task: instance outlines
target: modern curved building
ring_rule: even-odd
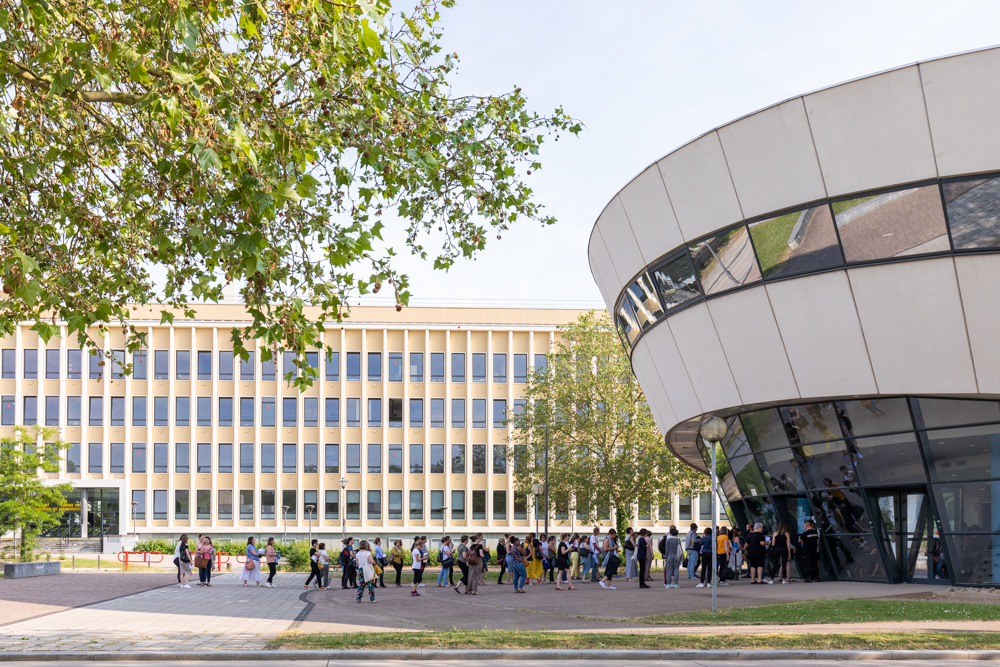
[[[590,266],[667,443],[687,464],[706,471],[709,452],[697,436],[699,422],[709,413],[725,418],[731,430],[719,447],[720,480],[734,523],[789,523],[795,532],[812,516],[823,532],[823,574],[831,578],[898,582],[935,580],[968,585],[1000,585],[1000,232],[1000,49],[994,48],[909,65],[795,97],[712,130],[649,165],[610,201],[595,224],[589,246]]]

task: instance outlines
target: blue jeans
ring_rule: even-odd
[[[448,578],[451,567],[442,567],[437,581],[438,586],[442,586],[448,584]]]
[[[515,590],[522,590],[526,581],[527,575],[525,565],[522,563],[514,563],[510,569],[510,571],[513,575],[513,581]]]
[[[592,573],[592,581],[595,582],[602,578],[601,571],[601,567],[602,555],[592,554],[590,558]]]
[[[696,572],[699,560],[699,555],[697,551],[693,549],[688,551],[688,578],[693,579],[697,578],[695,572]]]

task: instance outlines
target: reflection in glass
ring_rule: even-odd
[[[947,183],[942,186],[952,240],[955,249],[970,249],[996,247],[1000,244],[1000,178],[993,178]]]
[[[642,330],[646,330],[664,315],[650,277],[648,273],[642,273],[635,282],[626,289],[625,298],[631,302],[639,325]]]
[[[780,409],[789,439],[793,444],[805,444],[837,439],[842,437],[836,413],[832,403],[815,403],[797,406],[790,406]]]
[[[757,460],[762,471],[762,475],[771,493],[788,493],[806,489],[800,471],[801,462],[797,460],[795,453],[786,448],[782,450],[773,450],[757,454]]]
[[[857,481],[849,452],[844,441],[834,441],[792,448],[803,465],[802,474],[809,489],[835,488],[840,486],[849,487],[857,486]]]
[[[746,435],[754,451],[761,451],[789,447],[788,441],[781,418],[776,408],[745,413],[740,416]]]
[[[952,575],[958,583],[973,584],[993,584],[1000,583],[1000,535],[952,535],[945,538],[947,543]]]
[[[776,499],[777,508],[780,520],[789,525],[792,529],[793,544],[798,535],[805,530],[804,522],[813,518],[813,512],[811,506],[808,500],[805,496],[788,496]]]
[[[992,401],[942,399],[920,398],[916,399],[923,422],[918,428],[936,428],[945,426],[1000,422],[1000,403]]]
[[[937,510],[948,531],[959,532],[1000,532],[1000,502],[994,502],[995,498],[1000,500],[1000,481],[981,481],[977,482],[938,484],[932,485],[937,503]]]
[[[746,227],[740,226],[704,240],[689,247],[694,263],[696,273],[706,294],[717,293],[743,285],[759,281],[761,276]]]
[[[897,483],[924,483],[926,478],[915,436],[911,433],[902,433],[893,435],[859,438],[854,441],[856,451],[861,455],[855,460],[860,478],[865,485]]]
[[[877,548],[875,536],[869,534],[861,535],[825,534],[826,542],[835,568],[840,578],[879,581],[885,581],[887,578],[882,560]]]
[[[755,496],[765,493],[765,487],[762,477],[752,453],[740,420],[736,417],[731,417],[726,420],[729,426],[729,430],[722,444],[736,483],[743,496]]]
[[[764,528],[763,533],[770,534],[774,532],[777,522],[777,515],[769,495],[764,497],[747,498],[743,500],[747,512],[748,518],[747,522],[752,529],[754,523],[762,523]]]
[[[843,262],[829,206],[824,205],[750,224],[750,232],[764,278],[773,278],[810,272],[837,266]]]
[[[932,481],[955,481],[996,477],[1000,477],[1000,425],[992,425],[923,432],[920,435],[930,475]]]
[[[619,334],[624,344],[631,348],[639,334],[641,330],[638,323],[638,319],[634,311],[634,307],[628,298],[623,298],[616,311],[616,315],[615,319]]]
[[[946,251],[950,249],[944,217],[937,184],[831,203],[845,256],[848,263]]]
[[[879,398],[854,401],[848,401],[842,404],[847,414],[837,411],[847,435],[862,436],[913,430],[913,426],[906,398],[895,398],[885,399]]]
[[[810,493],[810,497],[820,523],[828,525],[835,532],[856,534],[873,531],[864,501],[857,488],[845,488],[835,484],[822,491]]]
[[[691,262],[687,254],[685,253],[653,270],[652,274],[659,292],[663,309],[667,311],[674,309],[691,300],[701,298],[701,292],[697,284]]]

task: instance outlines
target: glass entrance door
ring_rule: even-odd
[[[929,561],[928,551],[933,540],[939,539],[932,517],[925,490],[879,490],[873,492],[880,520],[882,541],[888,563],[890,580],[897,583],[926,581],[932,578],[933,568]]]

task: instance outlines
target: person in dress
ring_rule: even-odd
[[[359,544],[359,548],[355,555],[357,566],[358,564],[358,585],[356,602],[361,603],[364,590],[367,585],[370,600],[373,604],[376,602],[374,590],[376,585],[375,560],[371,547],[367,540],[361,540]]]
[[[528,552],[525,559],[527,574],[527,579],[530,585],[540,585],[544,571],[542,557],[540,540],[536,538],[534,533],[529,533],[525,539],[524,547]]]
[[[625,552],[625,582],[629,584],[631,580],[638,577],[637,558],[637,542],[638,534],[634,532],[633,528],[628,527],[626,531],[626,536],[623,545]]]
[[[258,551],[254,545],[255,538],[252,536],[247,538],[247,544],[245,552],[246,556],[246,563],[243,568],[240,578],[242,582],[242,586],[246,587],[250,582],[254,582],[258,588],[261,584],[260,561],[260,556],[264,554]]]

